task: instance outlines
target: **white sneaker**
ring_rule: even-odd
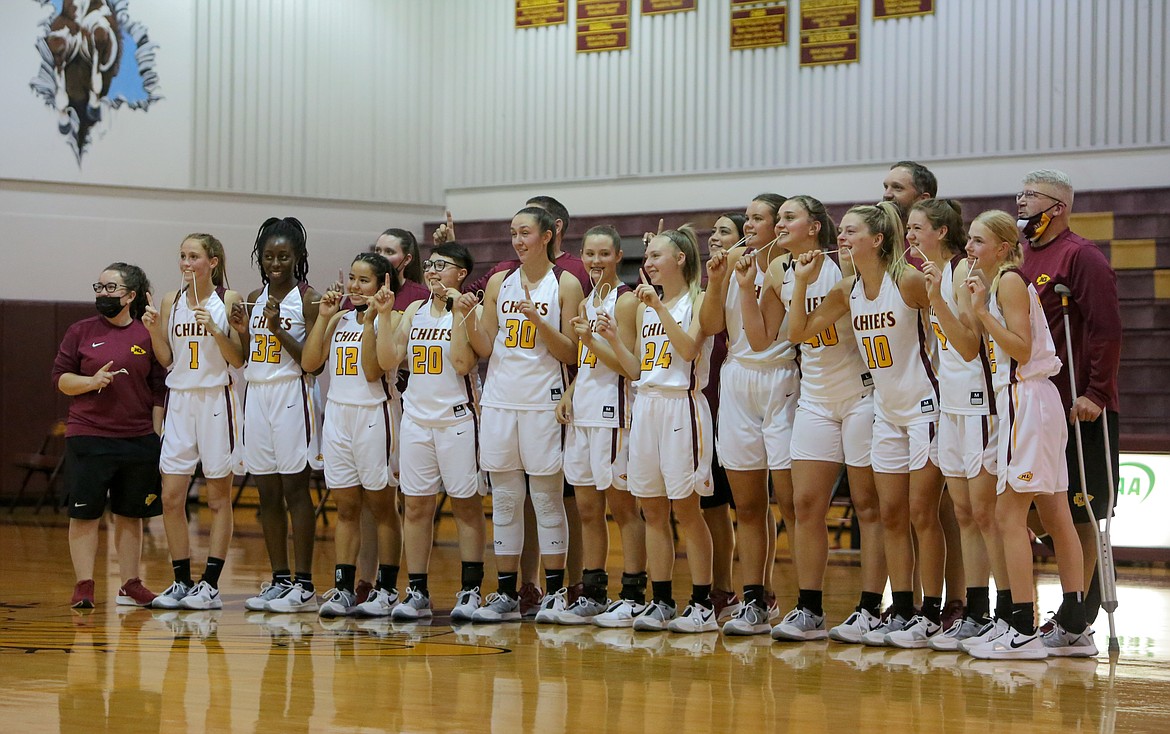
[[[266,611],[267,603],[284,595],[292,586],[291,582],[282,582],[278,583],[266,582],[262,583],[259,594],[245,600],[245,609],[249,611]]]
[[[1083,632],[1079,634],[1071,633],[1064,629],[1056,619],[1052,617],[1049,621],[1052,625],[1052,629],[1041,637],[1049,655],[1055,657],[1093,657],[1099,653],[1093,638],[1095,632],[1088,625]]]
[[[603,628],[632,628],[635,618],[644,612],[648,605],[624,599],[620,599],[611,603],[605,611],[592,618],[592,623],[596,626]]]
[[[476,610],[480,607],[481,599],[479,586],[469,590],[462,590],[457,594],[456,603],[450,614],[450,618],[452,622],[467,622],[472,620],[472,616]]]
[[[326,618],[351,616],[354,610],[356,600],[352,591],[348,591],[340,589],[333,589],[325,593],[323,602],[319,608],[319,616]]]
[[[199,581],[179,602],[180,608],[195,610],[206,610],[221,609],[223,606],[218,589],[212,586],[207,581]]]
[[[378,617],[388,617],[399,603],[399,596],[396,589],[379,589],[375,588],[370,593],[366,601],[355,605],[354,614],[359,616]]]
[[[554,593],[545,595],[541,601],[539,608],[535,616],[535,623],[552,624],[557,622],[559,616],[567,607],[568,588],[563,587]]]
[[[666,628],[671,632],[692,634],[694,633],[715,632],[719,629],[713,607],[707,607],[700,604],[690,603],[681,615],[669,621]]]
[[[581,596],[558,615],[556,621],[562,625],[586,625],[591,623],[596,616],[606,611],[611,603],[607,600],[604,604],[586,596]]]
[[[941,625],[920,614],[915,616],[900,630],[888,632],[885,639],[885,644],[907,649],[926,648],[930,638],[939,633]]]
[[[723,635],[736,636],[745,636],[761,634],[767,634],[771,628],[769,621],[767,609],[749,601],[744,603],[739,611],[722,626]]]
[[[633,621],[633,630],[638,631],[661,631],[666,629],[668,623],[677,616],[677,609],[675,605],[655,600],[649,603],[646,607]]]
[[[938,651],[959,651],[959,645],[962,641],[977,635],[982,631],[984,626],[969,617],[964,616],[958,620],[947,630],[930,638],[927,645],[932,649]]]
[[[159,609],[179,609],[181,600],[189,593],[192,587],[184,583],[176,581],[153,600],[151,604],[152,608]]]
[[[909,620],[903,617],[899,614],[891,614],[886,622],[878,626],[871,631],[862,636],[862,642],[867,645],[874,646],[885,646],[889,644],[886,640],[887,635],[892,632],[900,631],[909,624]]]
[[[881,625],[880,617],[873,614],[866,609],[854,612],[842,623],[830,629],[828,633],[829,638],[835,641],[856,644],[862,643],[864,635],[874,630]]]
[[[283,596],[268,602],[266,610],[270,612],[280,614],[310,612],[315,612],[319,610],[319,604],[315,590],[307,590],[298,582],[285,592]]]
[[[1006,632],[1010,627],[1007,621],[999,618],[995,618],[990,622],[985,624],[978,634],[973,637],[968,638],[959,642],[958,647],[960,651],[969,653],[971,648],[985,644],[994,640]]]
[[[825,626],[825,615],[815,615],[810,611],[798,606],[786,615],[782,621],[772,628],[771,637],[775,640],[808,641],[825,639],[828,635]]]
[[[415,621],[432,617],[432,609],[430,600],[428,595],[417,589],[409,588],[405,599],[394,607],[391,616],[394,620],[403,621]]]
[[[519,606],[519,598],[499,593],[492,593],[486,598],[484,606],[475,610],[471,618],[471,622],[482,623],[487,623],[513,621],[519,621],[521,617]]]
[[[1042,660],[1048,656],[1048,651],[1039,633],[1025,634],[1009,626],[1009,630],[992,641],[969,648],[969,654],[978,659],[991,660]]]

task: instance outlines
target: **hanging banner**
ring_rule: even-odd
[[[641,11],[642,15],[652,15],[691,11],[695,10],[697,6],[697,0],[642,0],[641,7]]]
[[[882,20],[925,15],[934,13],[934,0],[874,0],[874,20]]]
[[[860,0],[803,0],[800,4],[801,25],[800,38],[800,66],[810,66],[844,63],[854,63],[858,61],[858,49]]]
[[[577,0],[577,16],[576,49],[578,53],[602,52],[628,49],[629,44],[630,5],[629,0]]]
[[[533,28],[563,24],[567,23],[567,0],[515,0],[515,28]]]
[[[738,50],[782,46],[787,44],[787,3],[772,3],[764,7],[758,7],[738,9],[731,8],[730,39],[730,50]]]

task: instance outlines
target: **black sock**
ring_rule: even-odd
[[[880,616],[882,597],[882,593],[863,591],[858,605],[855,610],[859,612],[864,610],[876,617]]]
[[[995,617],[1005,621],[1009,621],[1011,617],[1013,603],[1010,589],[998,589],[996,597]]]
[[[546,569],[545,574],[545,590],[547,594],[552,594],[564,587],[565,569],[560,569],[556,570]]]
[[[990,608],[989,591],[989,587],[967,587],[966,594],[967,617],[981,622],[985,621],[988,616]]]
[[[484,562],[462,562],[461,577],[462,590],[470,590],[476,588],[482,588],[484,573]]]
[[[623,573],[621,581],[622,585],[621,598],[630,601],[640,604],[645,604],[645,592],[648,580],[646,572],[641,572],[636,574]]]
[[[921,614],[928,619],[936,624],[940,623],[941,619],[942,597],[936,597],[924,596]]]
[[[295,575],[293,582],[300,585],[306,591],[313,592],[315,589],[312,579],[312,572],[302,572],[298,571]]]
[[[375,585],[377,589],[390,591],[396,589],[399,570],[399,566],[395,565],[387,565],[379,564],[376,576]]]
[[[1060,625],[1067,631],[1074,634],[1083,633],[1087,626],[1085,596],[1080,592],[1069,592],[1063,594],[1063,601],[1056,614],[1056,618]]]
[[[338,590],[345,591],[353,593],[356,574],[356,566],[351,564],[337,564],[335,568],[335,585]]]
[[[408,574],[408,582],[409,588],[419,591],[425,596],[429,596],[428,581],[428,574]]]
[[[1035,616],[1034,603],[1028,602],[1026,603],[1013,603],[1012,607],[1011,626],[1020,633],[1028,635],[1033,635],[1036,631],[1034,618]]]
[[[514,599],[518,597],[517,592],[517,587],[518,573],[498,573],[498,593]]]
[[[766,606],[764,586],[762,585],[744,585],[744,602],[754,604],[758,607],[766,609]]]
[[[273,586],[287,585],[291,585],[292,581],[292,577],[291,572],[287,569],[280,570],[274,570],[273,575]]]
[[[892,596],[893,601],[891,609],[894,614],[908,621],[914,614],[913,591],[893,591]]]
[[[798,589],[798,605],[808,611],[817,616],[823,616],[823,590]]]
[[[584,569],[582,575],[584,590],[584,595],[593,601],[604,605],[607,600],[608,582],[608,575],[604,569]]]
[[[183,559],[177,559],[172,562],[174,577],[176,582],[185,584],[189,587],[194,585],[191,575],[191,563],[188,557]]]
[[[711,584],[693,584],[692,590],[691,603],[702,606],[708,609],[712,609],[713,607],[710,597],[711,589]]]
[[[653,600],[657,602],[664,602],[670,605],[674,606],[674,601],[672,593],[672,581],[669,580],[665,581],[651,581]]]
[[[225,560],[209,556],[202,579],[214,588],[218,588],[218,584],[221,573],[225,564]]]

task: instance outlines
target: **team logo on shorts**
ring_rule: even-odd
[[[135,355],[141,356],[146,354],[146,350],[137,345],[132,345],[131,349],[131,353]]]
[[[1037,286],[1042,286],[1048,283],[1053,279],[1047,274],[1042,274],[1037,277],[1035,282]]]
[[[1024,482],[1030,482],[1033,478],[1033,473],[1029,471],[1021,474],[1017,476],[1017,479]]]
[[[611,419],[615,417],[615,410],[614,406],[604,406],[602,411],[604,419]]]
[[[1074,504],[1082,508],[1086,506],[1085,493],[1081,492],[1076,492],[1073,498]],[[1091,502],[1094,498],[1094,496],[1090,494],[1088,497],[1088,502]]]
[[[157,499],[157,495],[152,493],[146,496],[145,501],[145,505],[149,506]]]
[[[624,481],[627,480],[627,475],[625,474],[621,474],[620,473],[619,478]]]

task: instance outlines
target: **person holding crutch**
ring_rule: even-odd
[[[1079,420],[1085,482],[1092,515],[1086,507],[1086,493],[1081,485],[1076,432],[1070,430],[1066,453],[1070,481],[1069,502],[1083,552],[1088,622],[1094,621],[1101,604],[1094,576],[1098,545],[1093,519],[1104,519],[1109,513],[1116,484],[1110,487],[1110,478],[1118,475],[1118,437],[1119,415],[1118,380],[1122,328],[1115,274],[1103,253],[1090,241],[1072,232],[1069,224],[1075,195],[1069,177],[1061,171],[1043,169],[1026,174],[1021,191],[1016,195],[1018,224],[1026,243],[1020,271],[1037,291],[1056,346],[1071,344],[1072,354],[1063,355],[1061,371],[1051,378],[1057,386],[1072,424]],[[1069,290],[1069,337],[1066,341],[1065,319],[1058,285]],[[1070,361],[1078,383],[1070,385]],[[1107,447],[1111,473],[1106,465]]]

